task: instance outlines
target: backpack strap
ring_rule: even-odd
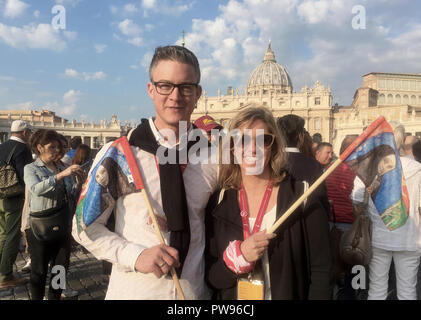
[[[9,165],[12,157],[14,153],[17,146],[16,144],[12,149],[8,156],[7,161],[6,159],[6,164]]]

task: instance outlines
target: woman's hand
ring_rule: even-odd
[[[259,260],[262,256],[265,250],[269,244],[269,241],[277,236],[273,233],[269,234],[266,233],[266,230],[263,230],[252,235],[242,242],[240,248],[243,255],[245,259],[249,262],[253,262]]]
[[[75,164],[70,166],[61,172],[56,175],[56,180],[59,181],[68,176],[75,174],[81,175],[83,172],[81,168],[80,169],[80,165]]]

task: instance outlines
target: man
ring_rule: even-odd
[[[350,196],[353,188],[356,175],[345,163],[341,163],[326,179],[326,184],[329,201],[331,205],[330,216],[330,224],[331,228],[335,227],[338,233],[342,234],[344,232],[350,229],[354,220],[354,216],[352,202]],[[352,279],[354,275],[351,272],[352,266],[345,265],[339,254],[339,249],[334,253],[335,259],[335,274],[339,291],[338,292],[338,300],[343,296],[346,300],[351,300],[355,299],[355,291],[352,287]],[[340,150],[341,155],[358,136],[356,135],[348,135],[342,142]]]
[[[82,144],[82,140],[81,137],[77,136],[75,137],[73,137],[70,141],[71,150],[70,150],[65,154],[61,160],[64,164],[70,166],[72,163],[73,158],[75,154],[77,147]]]
[[[326,142],[323,142],[318,145],[316,149],[315,156],[316,160],[322,165],[324,171],[326,168],[330,163],[332,159],[333,155],[333,148],[331,144]]]
[[[21,215],[24,202],[24,193],[25,187],[23,177],[24,166],[32,162],[32,156],[30,150],[27,145],[31,134],[31,127],[24,121],[20,120],[12,121],[11,130],[11,138],[7,141],[0,145],[0,163],[5,165],[9,156],[12,152],[10,163],[16,172],[19,182],[22,187],[22,194],[10,198],[0,199],[0,288],[22,285],[26,279],[16,278],[13,274],[13,265],[16,259],[19,247],[20,237]]]
[[[304,123],[304,118],[291,114],[279,118],[277,124],[286,141],[287,147],[285,150],[288,154],[289,158],[288,164],[290,173],[296,180],[305,181],[311,186],[321,175],[322,171],[321,165],[314,159],[300,152],[299,149],[303,143],[305,134]],[[332,259],[329,245],[328,230],[328,220],[329,204],[327,196],[325,182],[312,193],[311,197],[315,197],[319,200],[316,206],[306,208],[304,214],[309,216],[309,219],[313,220],[316,219],[320,221],[317,225],[324,225],[326,230],[314,230],[320,235],[325,235],[326,249],[318,257],[314,257],[317,261],[318,268],[315,275],[314,280],[319,282],[318,284],[325,288],[330,288],[326,292],[320,293],[326,300],[331,298],[332,281],[331,276]]]
[[[210,142],[212,142],[212,139],[214,139],[217,137],[213,138],[212,135],[212,130],[218,130],[218,131],[223,129],[223,127],[214,120],[211,116],[207,115],[200,117],[194,122],[195,127],[196,126],[204,132]]]
[[[417,275],[420,262],[421,250],[420,224],[421,204],[420,198],[421,192],[421,164],[410,158],[401,156],[400,159],[403,173],[409,198],[409,214],[405,223],[398,228],[392,231],[388,229],[382,218],[379,214],[370,196],[368,202],[368,216],[370,217],[372,225],[371,233],[372,241],[372,257],[369,266],[369,275],[368,300],[385,300],[388,295],[388,285],[389,271],[392,259],[395,267],[397,296],[399,300],[417,300]],[[359,213],[361,205],[364,201],[364,195],[367,188],[357,175],[354,182],[354,187],[351,196],[356,212]],[[402,150],[405,138],[405,130],[404,126],[392,120],[390,123],[394,131],[394,136],[397,150]],[[372,192],[368,187],[367,192]]]
[[[405,156],[412,159],[415,159],[413,151],[413,145],[419,141],[419,139],[417,136],[407,135],[405,139],[404,148]]]
[[[185,136],[179,127],[187,122],[188,130],[191,131],[190,117],[201,94],[199,63],[195,55],[186,48],[178,46],[169,46],[156,48],[149,70],[150,78],[147,88],[149,96],[154,102],[156,116],[148,120],[143,119],[141,124],[129,134],[129,142],[144,181],[145,187],[165,240],[168,245],[161,245],[149,217],[145,201],[140,193],[131,193],[117,198],[114,206],[107,207],[99,217],[83,231],[79,233],[76,216],[74,220],[73,234],[75,238],[98,258],[113,263],[112,271],[106,299],[179,299],[172,279],[167,275],[173,266],[176,270],[186,299],[209,299],[209,293],[204,282],[204,260],[203,255],[205,243],[204,230],[204,209],[210,196],[216,187],[216,165],[194,163],[184,165],[160,163],[157,154],[165,148],[183,148],[181,141]],[[114,207],[115,211],[115,231],[111,232],[104,226]],[[101,172],[90,178],[107,182],[109,176],[102,174],[105,168],[100,166]],[[98,154],[93,165],[94,173],[98,162],[110,145],[106,145]],[[171,141],[173,135],[176,141]]]

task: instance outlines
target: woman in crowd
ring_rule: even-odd
[[[287,162],[283,139],[279,134],[272,114],[265,107],[252,105],[239,112],[231,121],[230,132],[235,129],[242,133],[231,142],[230,163],[222,165],[219,178],[222,190],[216,191],[209,201],[206,211],[206,260],[205,273],[208,284],[214,291],[215,299],[331,299],[331,260],[327,217],[321,204],[311,197],[307,201],[307,206],[314,206],[315,210],[304,217],[302,206],[298,208],[288,220],[276,230],[276,234],[267,234],[265,230],[270,228],[273,224],[295,201],[303,192],[303,183],[296,181],[283,169]],[[250,296],[246,293],[251,287],[260,294]]]
[[[30,287],[31,297],[34,300],[42,300],[45,293],[45,284],[48,271],[48,264],[64,266],[67,270],[69,263],[71,232],[70,225],[73,200],[72,198],[73,184],[72,174],[78,173],[80,169],[78,165],[73,165],[65,169],[65,168],[56,162],[61,147],[59,135],[53,130],[46,130],[42,129],[34,135],[31,141],[31,147],[38,157],[35,161],[24,168],[24,181],[30,192],[30,214],[39,214],[55,208],[61,207],[60,213],[68,216],[69,227],[64,236],[54,241],[44,241],[35,235],[31,221],[31,215],[28,222],[30,228],[26,230],[26,235],[29,247],[31,262]],[[51,281],[53,277],[51,277],[48,295],[48,300],[56,300],[60,299],[62,290],[59,288],[53,288]]]
[[[80,144],[76,149],[72,162],[72,164],[76,164],[80,166],[81,166],[81,174],[75,176],[76,188],[75,193],[75,197],[76,201],[78,200],[82,187],[82,186],[86,179],[90,168],[91,166],[91,150],[89,146],[84,144]]]

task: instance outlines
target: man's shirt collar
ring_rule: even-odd
[[[286,147],[285,150],[285,152],[300,153],[300,150],[298,148],[294,147]]]
[[[26,144],[26,142],[20,138],[15,136],[11,136],[10,139],[11,140],[17,141],[22,143]]]

